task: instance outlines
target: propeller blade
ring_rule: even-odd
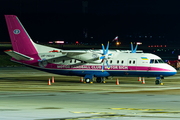
[[[106,55],[108,52],[109,44],[109,40],[106,48]]]
[[[105,61],[103,61],[102,72],[104,71],[104,65]]]
[[[102,56],[98,58],[100,59],[100,60],[105,58],[105,56]]]
[[[137,43],[135,49],[133,52],[133,53],[137,53],[136,52],[138,45]]]
[[[109,67],[108,60],[106,60],[106,63],[109,70],[110,68]]]
[[[133,45],[131,41],[131,50],[132,54],[134,52],[133,49]]]
[[[102,44],[103,51],[103,55],[105,55],[106,51],[105,53],[104,45]]]

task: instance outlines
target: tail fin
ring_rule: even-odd
[[[22,54],[26,55],[30,55],[37,54],[37,51],[35,47],[33,42],[23,26],[17,16],[13,15],[5,15],[5,17],[9,33],[11,41],[13,48],[13,50]]]

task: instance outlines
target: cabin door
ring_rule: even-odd
[[[137,59],[135,58],[130,58],[129,60],[128,58],[127,64],[128,62],[127,66],[128,64],[128,70],[137,70]]]

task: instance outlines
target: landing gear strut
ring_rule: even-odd
[[[96,80],[97,83],[105,83],[105,77],[97,77]]]

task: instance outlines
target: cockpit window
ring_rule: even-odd
[[[152,59],[151,58],[150,63],[154,63],[154,59]]]
[[[151,59],[150,62],[151,64],[155,63],[155,64],[159,63],[163,63],[165,62],[161,59]]]
[[[156,61],[155,59],[155,63],[158,63],[157,59]]]
[[[164,63],[164,62],[162,59],[158,59],[159,64],[160,63]]]

